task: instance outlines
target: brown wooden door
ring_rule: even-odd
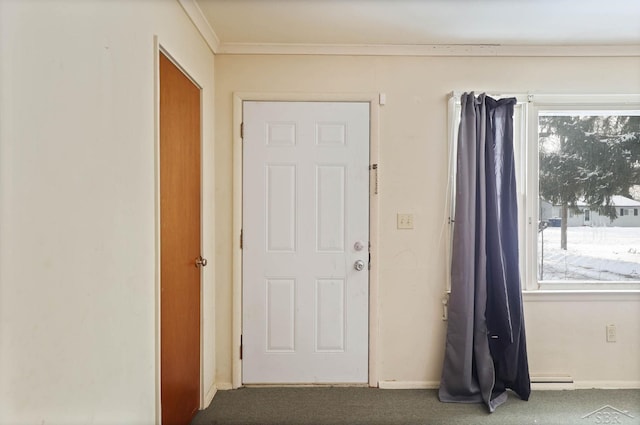
[[[201,174],[200,157],[200,90],[165,55],[160,54],[160,207],[161,233],[161,393],[162,425],[181,425],[189,423],[199,408],[200,364],[200,269],[196,267],[195,261],[200,255],[201,242],[200,193]]]

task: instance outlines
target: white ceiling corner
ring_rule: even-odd
[[[205,16],[196,0],[178,0],[179,3],[188,16],[199,31],[207,44],[214,54],[219,51],[220,44],[220,40],[213,28],[209,19]]]
[[[468,55],[512,55],[529,56],[544,55],[567,56],[640,56],[640,1],[632,0],[179,0],[198,28],[213,35],[214,52],[226,54],[274,53],[357,54]],[[200,15],[194,20],[193,13]]]

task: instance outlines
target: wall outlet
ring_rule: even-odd
[[[609,342],[616,342],[616,328],[615,324],[610,324],[606,326],[606,341]]]
[[[397,216],[397,228],[400,229],[413,229],[413,214],[402,214],[398,213]]]

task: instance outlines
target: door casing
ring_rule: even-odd
[[[377,365],[378,345],[378,264],[379,206],[378,202],[379,182],[379,105],[380,93],[346,93],[342,94],[312,93],[258,93],[236,92],[233,97],[233,222],[232,226],[233,252],[232,285],[232,388],[239,388],[242,384],[242,368],[240,356],[242,327],[242,254],[240,237],[242,228],[242,183],[243,171],[241,126],[243,117],[242,106],[244,101],[269,101],[368,102],[370,106],[370,166],[376,164],[376,168],[370,167],[370,186],[369,209],[370,221],[369,240],[371,244],[369,282],[369,386],[378,387],[378,369]]]

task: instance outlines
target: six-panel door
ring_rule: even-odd
[[[244,102],[243,183],[243,383],[366,383],[368,379],[368,328],[369,140],[369,104],[338,102]]]

